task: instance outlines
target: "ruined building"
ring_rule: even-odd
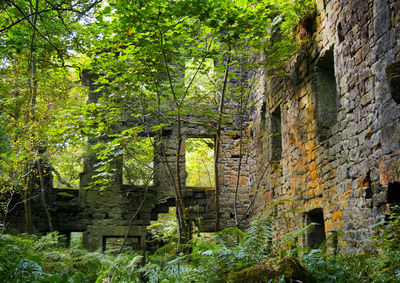
[[[256,96],[261,100],[251,118],[254,122],[253,143],[249,151],[251,158],[250,167],[254,168],[249,177],[249,186],[255,186],[263,173],[259,164],[276,163],[264,174],[259,202],[259,208],[285,198],[292,201],[280,204],[276,209],[283,219],[275,226],[278,236],[313,222],[321,224],[304,238],[305,244],[315,247],[337,230],[342,232],[332,244],[348,251],[360,249],[371,234],[371,225],[382,219],[390,206],[400,201],[400,185],[396,173],[400,151],[400,108],[399,104],[400,44],[400,1],[388,0],[361,0],[337,1],[317,0],[318,13],[315,26],[303,26],[311,38],[310,45],[292,61],[287,78],[262,81]],[[280,134],[268,136],[275,127]]]
[[[314,248],[336,232],[340,232],[330,242],[332,248],[359,252],[373,231],[371,225],[384,218],[391,206],[400,202],[400,184],[396,173],[400,156],[400,0],[317,0],[317,14],[302,23],[300,37],[308,40],[302,45],[299,54],[287,65],[287,76],[270,79],[270,74],[262,70],[256,71],[261,79],[253,96],[254,106],[248,115],[242,115],[247,128],[242,132],[235,122],[222,142],[220,163],[221,201],[221,228],[235,226],[234,203],[236,189],[238,194],[238,213],[244,220],[244,225],[266,206],[287,199],[274,207],[279,219],[274,224],[274,234],[276,238],[312,223],[320,223],[299,242]],[[114,186],[102,193],[83,189],[90,182],[93,169],[93,161],[87,160],[84,171],[81,175],[81,189],[74,199],[68,199],[51,192],[48,198],[53,209],[55,229],[67,234],[71,232],[84,232],[84,245],[93,249],[106,245],[109,238],[123,237],[127,230],[135,207],[141,209],[133,219],[129,235],[142,248],[145,244],[146,226],[162,212],[173,206],[173,192],[169,188],[164,166],[155,164],[156,175],[153,186],[146,190],[142,187],[130,187],[123,184],[121,174],[116,173]],[[212,188],[187,188],[185,190],[185,203],[193,208],[192,213],[201,220],[200,231],[213,231],[215,215],[214,192]],[[167,149],[166,158],[176,155],[176,130],[172,127],[163,131],[163,140]],[[185,125],[183,131],[186,138],[213,137],[207,129],[194,125]],[[238,152],[238,145],[240,132],[249,143]],[[37,230],[46,232],[47,226],[38,214]],[[241,167],[239,177],[237,171],[240,161]]]

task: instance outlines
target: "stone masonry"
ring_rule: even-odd
[[[278,202],[273,211],[277,213],[278,219],[274,225],[274,237],[278,238],[312,223],[320,224],[298,241],[311,247],[317,247],[327,238],[332,250],[361,251],[367,247],[368,239],[373,233],[372,225],[385,217],[393,204],[400,203],[400,184],[396,173],[400,158],[400,95],[399,91],[400,59],[400,0],[317,0],[317,10],[312,19],[314,24],[303,27],[306,32],[299,37],[307,40],[301,44],[299,53],[287,66],[287,76],[273,77],[264,70],[253,70],[259,78],[257,88],[252,95],[254,105],[245,113],[238,113],[224,130],[221,148],[220,172],[221,194],[221,228],[234,227],[235,201],[242,228],[259,212]],[[148,188],[127,186],[122,183],[121,170],[115,174],[115,181],[105,193],[85,189],[92,177],[95,159],[87,158],[81,178],[81,188],[69,199],[53,195],[51,205],[56,228],[66,234],[78,231],[84,232],[84,246],[93,249],[104,247],[107,237],[124,237],[134,212],[141,207],[127,235],[136,239],[139,247],[145,247],[146,226],[162,212],[167,212],[169,206],[174,206],[174,194],[168,181],[165,164],[156,161],[154,186]],[[185,202],[190,208],[193,217],[200,218],[201,231],[213,231],[215,218],[214,188],[184,188]],[[162,134],[166,162],[174,162],[177,150],[176,129],[172,126]],[[213,133],[201,126],[187,124],[183,125],[183,138],[213,137]],[[86,84],[89,88],[89,101],[95,102],[97,98],[91,78],[86,77]],[[47,232],[46,221],[39,209],[37,231]],[[185,180],[184,155],[182,151],[182,175]],[[228,105],[229,111],[234,112],[235,105]],[[238,175],[239,161],[241,169]]]
[[[367,246],[367,240],[373,233],[371,225],[384,218],[391,205],[400,201],[399,196],[400,188],[396,171],[400,157],[400,105],[395,100],[398,93],[398,81],[392,80],[390,85],[388,78],[397,75],[390,72],[400,60],[400,1],[388,0],[318,0],[315,24],[308,32],[308,42],[302,45],[299,55],[291,61],[287,68],[288,76],[267,80],[268,73],[260,82],[258,90],[255,94],[256,108],[252,118],[254,122],[253,141],[250,151],[252,170],[250,185],[258,192],[257,207],[260,211],[265,206],[284,199],[291,200],[277,205],[277,212],[281,216],[275,226],[276,238],[314,222],[320,223],[320,240],[314,231],[299,241],[311,246],[321,242],[336,231],[340,233],[332,238],[333,248],[349,251],[360,251]],[[280,119],[278,127],[273,125],[276,119]],[[278,128],[280,133],[272,133]]]

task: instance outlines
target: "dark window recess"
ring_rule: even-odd
[[[317,208],[306,213],[306,224],[309,225],[313,223],[315,224],[308,232],[306,236],[306,245],[311,248],[314,249],[319,248],[321,245],[326,239],[325,229],[324,224],[324,220],[323,211],[321,208]]]
[[[266,102],[263,102],[261,109],[261,129],[263,132],[266,128]]]
[[[386,69],[386,73],[388,81],[391,94],[394,101],[398,104],[400,104],[400,61],[389,65]]]
[[[272,161],[279,162],[282,156],[282,144],[281,123],[281,113],[280,106],[278,106],[274,111],[271,116],[271,133],[270,131],[272,150]]]
[[[337,31],[339,42],[340,44],[345,38],[343,33],[343,29],[341,23],[339,23],[337,27]]]
[[[320,136],[320,140],[325,140],[328,136],[329,130],[337,120],[337,101],[336,84],[334,66],[334,61],[333,46],[330,50],[326,51],[324,55],[319,59],[316,65],[314,75],[315,87],[316,85],[317,103],[316,114],[318,129],[318,135]]]
[[[59,233],[61,237],[59,239],[59,244],[63,247],[70,247],[71,243],[71,234],[72,234],[71,232],[67,232],[59,231]]]
[[[388,204],[397,205],[395,204],[399,205],[400,203],[400,184],[399,182],[395,182],[393,183],[389,183],[388,187],[387,196],[387,202]]]
[[[172,129],[162,129],[162,136],[164,137],[171,136],[173,132]]]

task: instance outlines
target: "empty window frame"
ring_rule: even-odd
[[[333,47],[327,51],[326,51],[324,55],[320,57],[315,67],[314,78],[316,89],[317,106],[316,109],[316,116],[318,128],[318,134],[321,140],[323,140],[327,138],[329,134],[329,130],[337,120],[337,98],[336,83],[334,65],[334,58]]]
[[[123,177],[122,175],[123,184],[130,185],[135,185],[140,186],[153,184],[154,164],[154,150],[153,145],[154,139],[146,137],[136,137],[135,141],[125,146],[124,150],[123,167]]]
[[[387,203],[391,205],[399,205],[400,203],[400,183],[398,182],[388,183],[387,199]]]
[[[185,158],[187,178],[186,179],[186,186],[197,187],[214,187],[214,151],[215,143],[213,138],[187,138],[185,143],[186,149],[186,154]]]
[[[53,168],[52,168],[51,172],[53,175],[54,188],[79,188],[79,174],[84,171],[84,158],[86,147],[87,147],[86,142],[79,140],[74,143],[63,142],[65,143],[59,143],[55,145],[55,153],[51,155],[50,162]]]
[[[399,61],[389,65],[386,69],[386,73],[388,81],[391,94],[393,99],[396,103],[400,104],[400,61]]]
[[[192,59],[187,61],[185,65],[184,79],[184,83],[185,87],[191,86],[188,90],[186,101],[190,101],[190,104],[198,108],[203,106],[208,108],[208,106],[214,103],[215,97],[215,85],[216,75],[214,69],[214,59],[208,58],[203,60],[198,60]]]
[[[270,159],[274,162],[279,162],[282,156],[282,133],[281,120],[282,120],[281,116],[281,112],[280,105],[275,108],[275,109],[271,114],[271,129],[270,133],[271,141],[271,147],[272,159]]]
[[[325,229],[324,222],[324,217],[322,208],[317,208],[310,211],[305,214],[306,222],[307,225],[313,224],[314,226],[310,228],[310,229],[306,235],[306,246],[311,247],[309,248],[315,249],[319,248],[321,245],[326,239]]]

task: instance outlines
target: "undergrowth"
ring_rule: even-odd
[[[187,254],[180,253],[176,243],[172,241],[151,254],[147,254],[145,264],[142,256],[132,250],[118,255],[110,253],[90,252],[80,247],[65,248],[60,244],[63,237],[55,233],[39,238],[35,236],[22,235],[14,236],[5,234],[0,236],[0,282],[97,282],[101,283],[120,282],[267,282],[400,282],[400,250],[398,245],[400,237],[398,230],[400,219],[395,210],[385,222],[377,224],[378,234],[372,241],[376,247],[375,252],[352,255],[331,254],[324,247],[308,251],[298,245],[297,240],[313,226],[296,231],[277,241],[271,241],[272,235],[271,224],[274,217],[258,217],[252,223],[246,233],[236,228],[227,229],[208,237],[195,237],[189,245],[191,252]]]

